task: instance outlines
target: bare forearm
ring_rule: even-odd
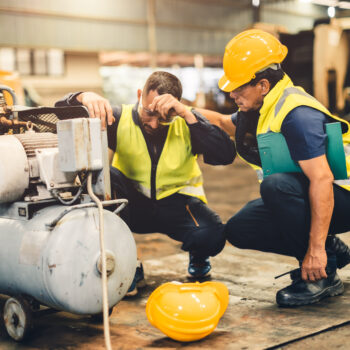
[[[301,168],[310,181],[309,190],[309,196],[311,215],[311,222],[308,248],[303,260],[302,267],[302,277],[304,280],[315,281],[327,277],[326,271],[327,261],[327,256],[325,248],[325,244],[334,207],[333,188],[333,182],[334,178],[325,155],[324,155],[307,160],[299,161]]]
[[[309,248],[310,252],[316,249],[325,249],[325,242],[327,237],[334,206],[333,187],[331,179],[322,179],[324,180],[312,181],[310,182],[309,193],[311,213],[311,224],[310,231]]]

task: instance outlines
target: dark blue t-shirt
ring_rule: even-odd
[[[292,158],[294,161],[307,160],[320,156],[326,153],[326,140],[327,136],[325,130],[325,124],[333,121],[332,119],[323,113],[317,110],[307,106],[299,106],[291,111],[285,118],[282,124],[281,131],[285,138]],[[236,124],[237,113],[234,113],[231,118],[233,123]]]

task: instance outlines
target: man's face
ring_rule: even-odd
[[[156,135],[159,131],[165,127],[164,125],[160,124],[161,116],[157,111],[150,111],[148,107],[153,101],[154,98],[159,95],[156,90],[150,90],[148,94],[140,94],[139,99],[139,108],[138,112],[139,114],[140,120],[146,132],[151,135]]]
[[[237,105],[242,112],[254,111],[259,110],[263,103],[264,98],[266,94],[265,90],[260,81],[255,86],[249,85],[245,85],[234,90],[230,93],[230,97],[234,100]]]

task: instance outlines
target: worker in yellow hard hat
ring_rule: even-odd
[[[335,234],[350,231],[350,144],[349,122],[331,114],[324,106],[300,87],[296,87],[280,66],[287,54],[287,47],[272,35],[260,30],[252,29],[238,34],[226,46],[223,62],[224,74],[218,83],[221,90],[228,92],[240,110],[232,115],[225,115],[206,110],[200,110],[212,123],[218,125],[235,138],[237,153],[255,169],[261,182],[261,198],[251,201],[226,223],[227,240],[237,247],[292,256],[298,258],[300,268],[291,273],[292,284],[278,292],[276,298],[278,304],[282,306],[304,305],[314,303],[325,297],[342,294],[345,287],[335,271],[350,262],[350,250]]]

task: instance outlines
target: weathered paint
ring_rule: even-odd
[[[26,154],[24,149],[19,140],[15,137],[11,135],[0,136],[0,203],[4,203],[18,200],[23,194],[29,183],[29,168]]]
[[[46,228],[46,224],[52,222],[66,207],[55,205],[38,211],[30,221],[0,218],[0,261],[5,262],[0,265],[0,293],[14,295],[19,293],[29,295],[43,304],[53,308],[79,314],[93,314],[102,312],[102,298],[101,277],[97,265],[100,257],[99,236],[98,226],[94,223],[99,216],[96,208],[77,209],[64,215],[53,229]],[[136,267],[136,246],[132,235],[128,227],[117,215],[104,210],[105,243],[109,259],[108,293],[109,307],[115,306],[126,293],[132,281]]]

